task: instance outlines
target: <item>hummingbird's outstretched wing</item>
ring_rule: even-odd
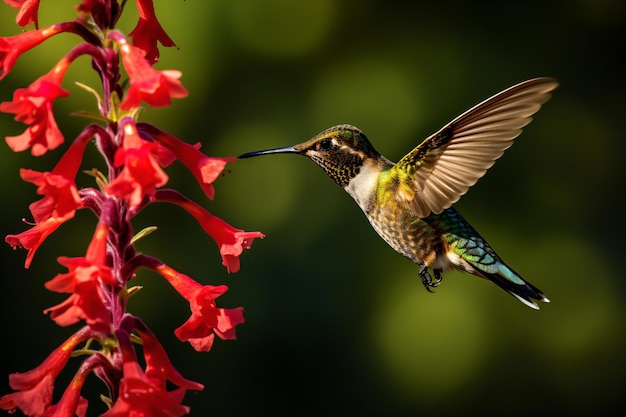
[[[405,201],[409,201],[416,215],[423,219],[432,213],[438,214],[452,205],[486,172],[512,143],[513,139],[521,133],[522,128],[532,120],[531,116],[550,98],[550,92],[558,86],[557,82],[550,78],[536,78],[515,85],[495,95],[472,108],[458,117],[425,140],[397,163],[390,172],[388,185],[400,188],[394,194]]]

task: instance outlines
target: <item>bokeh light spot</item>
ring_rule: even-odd
[[[374,343],[378,348],[382,366],[398,393],[406,402],[421,402],[426,398],[433,399],[444,397],[466,383],[479,371],[486,353],[484,319],[475,299],[466,296],[460,292],[450,292],[443,298],[426,293],[419,283],[408,289],[405,281],[396,280],[395,284],[388,281],[380,295],[380,304],[374,313],[371,328]]]
[[[379,144],[387,138],[400,138],[412,136],[419,123],[421,104],[416,90],[417,80],[399,65],[389,61],[382,61],[365,57],[337,62],[321,75],[311,100],[311,113],[314,124],[319,126],[346,123],[352,124],[362,129],[375,144]]]
[[[291,57],[305,54],[320,44],[332,26],[334,19],[336,3],[330,0],[302,0],[295,2],[287,0],[250,1],[244,0],[231,0],[223,4],[227,7],[228,27],[233,35],[243,47],[260,54],[276,57]]]

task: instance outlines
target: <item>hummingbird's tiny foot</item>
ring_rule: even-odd
[[[425,288],[429,292],[434,292],[430,289],[437,286],[441,280],[440,273],[439,274],[435,271],[437,281],[433,282],[432,278],[429,272],[427,267],[424,265],[420,265],[419,275]]]
[[[442,276],[442,270],[440,269],[435,269],[434,268],[433,273],[434,271],[435,281],[431,283],[432,288],[433,287],[438,287],[441,282],[443,277]]]

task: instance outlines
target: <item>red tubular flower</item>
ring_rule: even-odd
[[[159,53],[157,42],[159,42],[164,46],[169,47],[176,46],[173,40],[169,37],[160,24],[156,17],[153,2],[152,0],[135,0],[139,14],[139,20],[137,25],[129,35],[133,40],[133,45],[139,48],[145,52],[145,59],[152,63],[158,61]]]
[[[40,0],[4,0],[6,4],[10,6],[15,8],[20,9],[16,18],[16,22],[19,26],[23,27],[33,22],[35,23],[35,27],[38,28],[38,9]]]
[[[92,129],[87,128],[72,144],[51,172],[42,173],[28,169],[21,169],[20,174],[23,180],[38,185],[37,194],[45,196],[40,200],[33,203],[29,207],[34,219],[37,223],[53,217],[73,216],[76,210],[82,206],[82,202],[75,184],[75,177],[80,166],[85,148],[92,135]]]
[[[215,191],[212,184],[222,171],[227,162],[235,161],[236,157],[225,157],[221,158],[213,157],[209,157],[198,150],[200,144],[192,145],[184,142],[172,135],[158,129],[150,124],[140,123],[137,128],[147,133],[173,153],[179,161],[185,165],[196,178],[201,187],[209,199],[213,199]]]
[[[171,98],[182,98],[188,95],[187,91],[178,80],[182,74],[180,71],[168,70],[161,71],[154,69],[146,59],[144,51],[137,47],[130,45],[120,32],[112,31],[109,36],[119,44],[124,66],[129,77],[130,87],[125,98],[120,105],[120,108],[127,110],[137,108],[141,102],[143,100],[153,107],[160,107],[169,105],[171,102]]]
[[[158,164],[154,155],[156,148],[154,144],[144,140],[139,135],[133,121],[124,123],[124,133],[123,146],[118,149],[114,158],[114,166],[119,167],[124,167],[121,173],[106,187],[105,191],[109,194],[129,201],[131,207],[137,207],[142,201],[144,197],[154,195],[155,189],[167,183],[168,177]]]
[[[154,269],[167,279],[180,295],[190,302],[191,316],[184,324],[175,330],[176,335],[182,342],[189,341],[196,351],[210,351],[216,333],[222,340],[236,339],[236,326],[244,322],[243,313],[243,308],[225,309],[216,307],[215,300],[227,291],[227,287],[223,285],[219,286],[213,286],[209,285],[203,286],[185,274],[179,273],[165,264],[161,264]]]
[[[123,364],[123,377],[120,384],[119,395],[113,407],[100,417],[126,417],[130,416],[163,417],[171,417],[182,416],[189,413],[189,407],[180,404],[186,392],[183,388],[172,391],[167,391],[153,381],[146,377],[138,363],[136,361]]]
[[[246,232],[231,226],[223,220],[213,215],[196,203],[186,198],[180,194],[171,190],[162,190],[156,194],[157,201],[167,201],[177,204],[189,212],[198,222],[205,232],[211,236],[217,243],[223,260],[222,264],[227,268],[228,272],[237,272],[240,267],[239,257],[244,249],[249,249],[255,238],[264,238],[263,234],[259,232]]]
[[[239,257],[245,248],[249,250],[255,238],[264,238],[263,234],[259,232],[246,232],[231,226],[223,220],[211,214],[206,210],[202,210],[196,218],[200,223],[201,227],[215,240],[218,245],[223,260],[222,264],[227,268],[228,272],[237,272],[240,268],[240,262]]]
[[[69,272],[64,274],[59,274],[44,285],[51,291],[72,294],[67,300],[56,306],[46,309],[43,313],[51,313],[51,317],[58,325],[65,326],[73,324],[81,319],[85,319],[89,327],[96,332],[108,334],[111,322],[111,313],[109,309],[110,301],[103,289],[102,285],[113,285],[118,284],[110,268],[106,263],[106,242],[109,226],[101,222],[96,229],[94,236],[89,246],[85,257],[74,258],[60,257],[58,262],[68,268]]]
[[[50,217],[63,217],[67,215],[73,216],[75,212],[82,204],[77,188],[73,180],[62,175],[58,175],[48,172],[43,173],[27,169],[20,169],[21,178],[25,181],[30,182],[38,186],[37,193],[45,197],[33,203],[29,207],[31,212],[36,222],[42,221]]]
[[[181,388],[193,390],[204,390],[204,385],[184,378],[172,365],[163,347],[152,332],[146,327],[141,329],[136,328],[142,342],[146,366],[145,375],[152,380],[159,381],[161,387],[165,387],[168,381]]]
[[[227,290],[227,286],[221,286],[215,287],[207,285],[203,287],[190,301],[190,305],[192,312],[191,317],[181,326],[175,330],[176,336],[182,341],[188,341],[198,351],[210,351],[214,340],[214,334],[217,334],[223,340],[236,339],[236,333],[235,326],[244,322],[242,307],[231,309],[216,308],[215,300]]]
[[[9,384],[15,392],[0,397],[0,408],[7,410],[21,409],[27,416],[42,416],[45,410],[51,405],[54,381],[67,362],[74,348],[89,337],[89,329],[86,327],[77,332],[69,338],[46,358],[43,363],[33,370],[23,373],[14,373],[9,376]]]
[[[60,400],[57,404],[52,405],[47,408],[43,417],[84,417],[86,413],[88,402],[85,398],[81,397],[80,394],[86,378],[93,368],[94,360],[86,359],[81,365],[71,382],[67,387]],[[92,355],[91,359],[95,359]]]
[[[9,146],[13,151],[18,152],[31,148],[31,153],[35,156],[39,156],[59,146],[63,141],[63,137],[56,123],[52,110],[52,105],[57,98],[69,95],[67,91],[61,88],[61,83],[70,62],[69,60],[63,59],[54,67],[52,71],[36,80],[27,88],[18,89],[14,93],[12,102],[5,102],[0,104],[0,111],[15,114],[15,120],[29,125],[25,132],[19,136],[7,137],[6,140]]]
[[[60,32],[60,28],[55,25],[45,29],[28,31],[18,35],[10,37],[0,37],[0,80],[10,72],[20,55],[38,45],[50,37]]]
[[[182,387],[172,391],[167,391],[165,381],[161,375],[155,375],[153,370],[149,376],[148,371],[144,372],[138,362],[130,340],[129,331],[123,323],[116,332],[123,360],[122,371],[123,376],[121,380],[118,398],[111,408],[101,417],[119,417],[138,416],[155,417],[159,416],[168,417],[181,416],[189,412],[189,408],[181,404],[187,388],[196,389],[203,389],[203,385],[185,380]],[[145,329],[140,329],[143,341],[148,341],[152,353],[146,356],[146,361],[150,357],[151,362],[155,359],[152,352],[155,348],[153,337],[147,336],[149,332]],[[168,365],[170,361],[164,362],[163,357],[159,357],[160,363],[154,363],[150,366]]]
[[[42,199],[33,203],[29,207],[36,225],[29,230],[16,235],[7,235],[5,241],[15,248],[22,247],[28,250],[24,268],[29,268],[36,251],[46,238],[57,229],[60,225],[74,216],[76,210],[83,205],[79,196],[74,180],[80,165],[85,147],[97,127],[87,127],[73,143],[50,173],[39,173],[35,171],[23,169],[19,172],[24,180],[38,185],[38,194],[45,195]]]
[[[46,238],[58,228],[63,223],[73,217],[73,213],[69,213],[62,217],[51,217],[41,222],[36,223],[31,229],[16,235],[7,235],[5,241],[14,248],[22,247],[28,251],[25,262],[25,268],[29,268],[36,251]]]

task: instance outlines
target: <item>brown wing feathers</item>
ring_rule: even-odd
[[[439,213],[453,204],[486,172],[512,143],[513,139],[521,133],[521,129],[531,121],[531,117],[551,95],[547,94],[558,85],[554,80],[547,78],[538,78],[518,84],[482,102],[455,119],[439,131],[428,138],[401,160],[394,169],[412,172],[410,180],[416,191],[411,202],[416,215],[423,218],[432,213]]]

